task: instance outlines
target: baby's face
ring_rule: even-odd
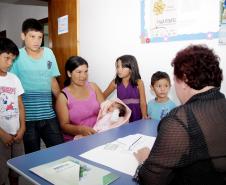
[[[112,103],[108,110],[108,112],[112,112],[117,109],[118,109],[119,105],[118,107],[118,103],[114,102],[115,103]]]

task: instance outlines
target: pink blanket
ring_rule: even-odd
[[[96,124],[95,124],[93,128],[97,131],[100,132],[108,130],[114,128],[118,127],[129,122],[129,119],[131,115],[131,111],[126,104],[123,103],[120,99],[116,98],[115,100],[107,100],[105,101],[101,104],[101,108],[98,115]],[[108,113],[108,110],[112,103],[115,103],[113,102],[117,102],[125,106],[126,108],[126,112],[124,116],[119,118],[117,121],[112,122],[110,118],[111,118],[111,113]]]

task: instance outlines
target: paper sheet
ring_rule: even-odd
[[[79,183],[79,177],[80,165],[76,163],[69,160],[68,161],[64,161],[57,163],[52,163],[49,165],[43,165],[29,169],[33,172],[44,178],[50,182],[57,185],[78,185]]]
[[[153,145],[156,138],[154,137],[144,135],[140,134],[134,134],[136,135],[131,135],[121,138],[118,139],[113,142],[97,147],[80,155],[82,157],[87,159],[104,165],[132,176],[135,174],[136,169],[138,165],[138,163],[136,159],[133,154],[135,152],[144,147],[147,147],[151,149]]]
[[[106,170],[97,167],[84,162],[70,156],[67,156],[60,159],[47,163],[28,169],[31,171],[50,182],[53,184],[60,185],[85,185],[89,184],[96,185],[107,185],[111,183],[119,178],[119,176]]]

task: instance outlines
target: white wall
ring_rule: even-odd
[[[168,72],[172,79],[172,68],[170,65],[172,59],[175,55],[177,51],[185,47],[190,43],[205,43],[210,47],[215,49],[217,54],[221,57],[221,67],[226,70],[226,46],[218,46],[218,39],[212,40],[184,41],[147,44],[141,44],[139,39],[140,31],[140,0],[80,0],[80,40],[79,38],[80,46],[80,55],[88,61],[90,66],[89,68],[90,80],[95,82],[104,90],[115,75],[115,61],[117,57],[126,54],[132,54],[137,58],[142,78],[145,84],[147,100],[149,100],[153,96],[150,91],[149,87],[151,75],[158,70],[160,70]],[[170,97],[178,103],[178,101],[175,95],[174,87],[171,88]],[[226,94],[226,81],[224,80],[221,90]],[[224,71],[224,76],[226,76],[226,71]]]
[[[33,18],[40,19],[48,17],[48,7],[40,6],[20,5],[1,3],[0,4],[0,31],[5,30],[7,30],[7,37],[13,40],[20,48],[22,44],[20,36],[21,31],[21,27],[24,20],[28,18]]]
[[[104,90],[115,75],[115,60],[120,56],[126,54],[132,54],[137,58],[142,78],[145,84],[147,100],[149,100],[153,96],[150,91],[149,87],[151,75],[158,70],[169,72],[172,80],[172,68],[170,65],[172,59],[178,50],[182,49],[190,43],[205,43],[216,50],[216,51],[221,58],[221,67],[226,70],[226,46],[218,46],[218,39],[210,40],[186,41],[163,43],[141,44],[139,39],[140,31],[140,0],[80,0],[80,40],[80,55],[87,59],[90,65],[89,72],[90,76],[90,80],[95,82]],[[44,18],[48,16],[48,8],[39,6],[15,5],[0,3],[0,31],[7,29],[7,37],[11,38],[18,46],[21,46],[20,34],[22,22],[27,18],[32,17],[39,19]],[[221,91],[226,94],[226,80],[224,80],[222,86]],[[174,91],[172,87],[170,95],[173,99],[177,101]],[[226,76],[226,72],[224,69],[224,76]]]

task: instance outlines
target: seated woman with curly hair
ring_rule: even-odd
[[[182,105],[174,109],[165,117],[160,121],[157,138],[151,152],[148,152],[147,149],[142,149],[135,154],[135,156],[141,164],[137,170],[137,174],[135,178],[140,184],[144,185],[226,185],[226,179],[226,102],[225,97],[220,91],[221,84],[223,76],[222,71],[219,66],[219,57],[210,49],[204,45],[192,45],[177,53],[176,57],[171,61],[174,68],[174,78],[176,93]]]

